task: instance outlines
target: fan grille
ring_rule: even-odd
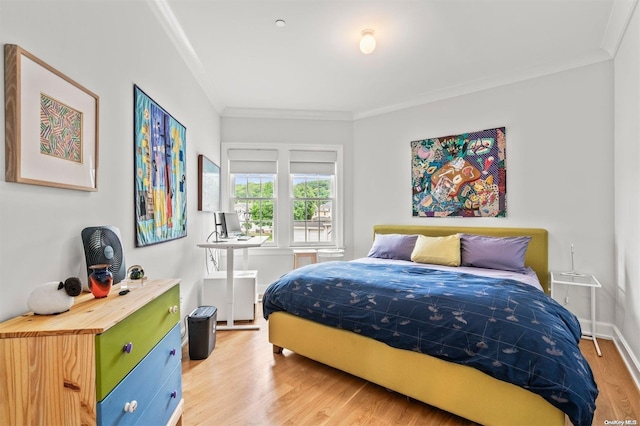
[[[91,272],[89,267],[98,264],[109,264],[109,270],[113,273],[114,284],[119,282],[124,278],[125,272],[123,253],[121,242],[119,237],[115,231],[107,227],[97,227],[93,228],[85,228],[82,232],[82,236],[84,245],[87,270],[88,276]]]

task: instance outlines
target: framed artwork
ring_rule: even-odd
[[[220,211],[220,167],[205,156],[201,154],[198,157],[198,211],[213,212]]]
[[[413,216],[430,217],[506,217],[506,153],[505,128],[501,127],[456,135],[413,141],[411,143],[412,191],[412,206]]]
[[[136,243],[139,247],[163,242],[187,236],[186,183],[186,128],[153,100],[135,84],[134,87],[134,152]]]
[[[5,44],[5,181],[97,192],[99,100],[98,96],[70,78],[17,45]]]

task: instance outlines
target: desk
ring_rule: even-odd
[[[249,240],[242,241],[235,239],[213,242],[200,243],[196,245],[201,248],[226,249],[227,253],[227,290],[226,295],[227,317],[227,326],[222,326],[216,328],[219,330],[232,330],[243,329],[256,330],[260,327],[256,325],[234,325],[234,251],[237,249],[244,249],[244,268],[246,269],[248,261],[248,248],[259,247],[269,238],[265,236],[263,237],[254,237]]]
[[[587,275],[557,272],[551,271],[551,281],[550,294],[553,299],[554,285],[557,284],[561,284],[565,285],[590,287],[591,291],[590,298],[591,296],[591,335],[585,335],[584,337],[593,341],[597,352],[598,356],[602,356],[602,354],[596,339],[596,299],[595,290],[602,287],[594,275]]]

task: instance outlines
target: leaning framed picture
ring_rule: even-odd
[[[140,247],[185,237],[187,233],[186,168],[186,128],[138,87],[134,84],[134,158],[136,245]]]
[[[200,154],[198,157],[198,211],[215,212],[220,210],[220,167],[213,162],[204,155]]]
[[[5,44],[5,181],[97,192],[98,161],[99,96],[17,45]]]

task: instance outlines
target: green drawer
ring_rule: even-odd
[[[180,301],[179,285],[176,285],[105,332],[96,336],[96,381],[97,401],[103,400],[109,393],[147,354],[179,321],[180,317],[179,307]],[[170,312],[170,307],[178,306],[178,312]],[[129,343],[131,351],[127,352],[125,348]]]

